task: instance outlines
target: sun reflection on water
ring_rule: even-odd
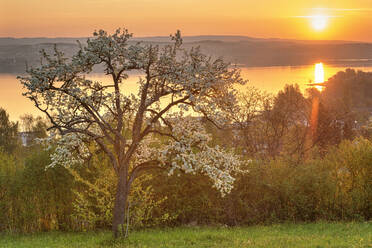
[[[324,86],[318,84],[320,84],[324,83],[325,80],[323,63],[317,63],[316,65],[315,63],[314,78],[314,83],[318,85],[314,86],[320,91],[322,91]]]

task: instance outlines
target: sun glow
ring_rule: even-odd
[[[311,23],[313,28],[318,31],[324,30],[327,26],[328,22],[328,18],[327,16],[319,15],[314,15],[316,16],[311,16]]]

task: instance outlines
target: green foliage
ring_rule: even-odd
[[[79,185],[73,190],[76,198],[73,204],[74,210],[72,214],[74,221],[74,229],[87,231],[99,228],[111,228],[112,212],[114,204],[117,181],[117,177],[110,163],[101,155],[97,155],[92,158],[87,167],[77,167],[73,169],[68,169]],[[155,211],[159,212],[159,208],[162,203],[167,197],[155,197],[153,186],[149,183],[153,181],[153,175],[144,175],[135,180],[132,185],[132,189],[129,196],[129,225],[131,229],[144,227],[157,226],[170,221],[174,218],[172,214],[164,212],[154,215]]]
[[[0,108],[0,150],[1,148],[6,152],[11,153],[16,149],[19,144],[18,133],[18,123],[11,122],[9,119],[9,116],[4,109]]]
[[[191,225],[210,224],[214,224],[223,223],[223,218],[225,215],[225,208],[223,200],[217,190],[211,187],[212,183],[206,176],[190,174],[180,174],[177,176],[170,177],[165,174],[161,174],[157,177],[154,177],[151,181],[155,191],[155,196],[165,200],[161,202],[160,207],[155,213],[159,216],[166,214],[172,214],[173,216],[166,222],[170,225],[180,225],[187,224]]]
[[[282,158],[278,158],[265,164],[256,163],[251,166],[250,173],[239,179],[238,184],[234,192],[236,203],[233,205],[237,207],[237,214],[236,219],[242,218],[246,224],[263,223],[272,223],[286,221],[315,221],[319,219],[328,219],[329,217],[327,210],[329,206],[329,196],[333,193],[332,183],[329,179],[329,171],[325,170],[317,161],[312,161],[305,164],[296,164],[289,162]]]
[[[249,173],[238,175],[233,192],[222,199],[217,190],[211,188],[212,181],[202,175],[182,174],[172,177],[162,173],[156,173],[139,178],[133,185],[133,190],[130,196],[130,229],[158,226],[191,225],[240,225],[265,223],[314,221],[323,220],[370,220],[372,211],[371,203],[372,195],[371,169],[372,159],[372,142],[363,138],[359,138],[352,141],[345,141],[333,148],[324,156],[319,156],[317,150],[313,149],[311,159],[305,162],[294,161],[291,156],[282,156],[269,161],[255,161],[248,164]],[[108,229],[111,225],[112,209],[117,179],[113,170],[102,155],[93,156],[88,166],[75,167],[67,170],[62,167],[44,169],[50,163],[49,154],[41,150],[35,150],[25,160],[25,164],[4,152],[0,153],[0,224],[1,231],[30,232],[45,230],[83,230]]]
[[[116,181],[116,176],[113,170],[102,156],[94,156],[87,167],[78,166],[75,168],[68,168],[69,171],[77,183],[77,187],[73,191],[75,196],[75,200],[73,203],[73,211],[72,216],[74,220],[74,229],[79,230],[92,230],[96,228],[109,228],[112,220],[112,212],[114,201]]]
[[[329,101],[339,102],[337,103],[343,102],[355,109],[372,108],[372,73],[370,72],[357,71],[352,69],[346,69],[345,71],[341,71],[336,74],[328,80],[327,85],[323,93]]]
[[[161,205],[161,210],[170,213],[177,213],[177,218],[168,224],[178,225],[187,224],[219,224],[236,225],[283,222],[290,221],[299,222],[303,221],[334,220],[371,220],[372,184],[371,178],[372,150],[372,143],[365,139],[359,138],[353,141],[344,141],[339,146],[335,147],[324,157],[319,156],[316,147],[311,153],[312,159],[302,162],[294,161],[292,156],[284,156],[268,161],[256,161],[249,164],[249,173],[239,175],[235,183],[235,187],[231,194],[222,199],[215,190],[207,190],[210,183],[207,178],[195,175],[181,175],[177,177],[160,177],[153,179],[153,184],[156,191],[155,196],[168,197]]]
[[[69,216],[72,210],[71,205],[73,198],[71,190],[71,186],[73,186],[73,179],[66,170],[65,168],[61,167],[45,169],[48,164],[50,164],[50,153],[40,149],[27,159],[25,163],[25,169],[23,173],[23,187],[28,189],[24,194],[29,204],[30,210],[28,211],[38,224],[37,230],[56,230],[68,228],[69,223]]]
[[[338,214],[345,218],[351,218],[372,219],[372,141],[362,138],[358,138],[353,141],[343,141],[338,148],[331,150],[324,160],[324,162],[332,171],[333,180],[337,186],[337,197],[333,203],[338,207]]]
[[[172,221],[177,217],[176,213],[168,211],[161,211],[161,207],[163,203],[167,200],[167,196],[162,196],[156,195],[156,192],[152,183],[154,180],[154,175],[144,175],[140,177],[133,183],[132,187],[132,191],[129,197],[129,205],[130,227],[135,228],[151,227],[156,226],[161,226],[166,224]]]
[[[63,230],[68,228],[71,209],[70,205],[73,197],[70,187],[73,183],[72,178],[64,168],[55,168],[45,171],[45,167],[50,163],[49,153],[42,150],[34,150],[31,155],[25,159],[24,165],[9,155],[0,154],[0,168],[1,178],[8,178],[0,181],[0,190],[4,194],[0,201],[0,205],[2,209],[0,217],[2,225],[0,229],[12,232],[30,232],[46,230]]]
[[[5,230],[9,231],[13,230],[15,225],[14,220],[16,214],[13,207],[18,200],[17,198],[17,194],[15,194],[15,186],[19,179],[20,171],[22,171],[22,167],[16,160],[13,155],[10,155],[4,152],[0,148],[0,232]]]

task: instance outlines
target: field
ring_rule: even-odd
[[[259,226],[232,228],[218,227],[190,227],[167,229],[150,229],[132,232],[128,240],[112,240],[110,232],[65,233],[63,232],[54,232],[24,235],[0,234],[0,247],[12,248],[49,247],[47,248],[64,247],[74,248],[97,247],[195,247],[201,248],[204,247],[240,247],[326,247],[372,247],[372,222],[361,222],[359,223],[322,223],[300,224],[284,224],[268,226]]]

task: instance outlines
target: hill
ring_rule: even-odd
[[[214,57],[222,57],[226,60],[242,66],[251,67],[276,66],[292,66],[312,64],[316,62],[320,61],[330,64],[340,64],[350,66],[354,65],[365,66],[372,65],[372,43],[365,43],[349,41],[315,41],[272,39],[255,38],[243,36],[188,36],[183,38],[184,42],[184,47],[188,49],[194,46],[200,46],[204,52]],[[39,63],[39,55],[38,51],[42,49],[51,50],[54,43],[69,56],[78,50],[77,39],[84,44],[87,38],[61,38],[0,38],[0,72],[5,73],[21,73],[25,71],[26,63],[31,66]],[[169,43],[169,37],[138,37],[133,38],[132,42],[143,41],[141,42],[163,45]]]

